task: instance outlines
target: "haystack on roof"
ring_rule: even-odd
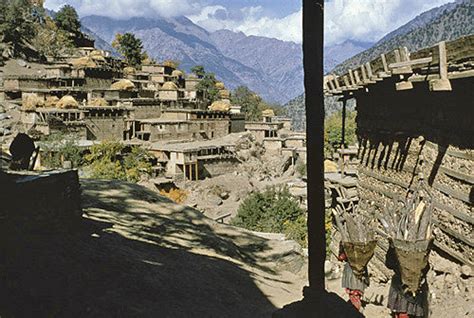
[[[184,75],[184,73],[182,71],[178,70],[173,70],[172,72],[172,76],[177,77],[183,77]]]
[[[219,94],[220,98],[225,99],[230,99],[230,91],[225,89],[221,90],[220,89]]]
[[[162,90],[178,90],[178,89],[177,85],[173,82],[165,82],[162,87]]]
[[[94,60],[95,61],[106,62],[106,60],[101,51],[99,50],[94,50],[89,54],[90,58]]]
[[[225,88],[225,84],[222,82],[219,81],[215,83],[215,87],[220,90],[226,89]]]
[[[49,108],[55,108],[59,100],[60,99],[56,96],[49,96],[48,98],[47,96],[44,107]]]
[[[57,106],[57,108],[65,109],[78,108],[79,104],[74,97],[70,96],[71,95],[66,95],[59,100],[56,106]]]
[[[111,85],[111,89],[116,90],[124,90],[122,91],[132,90],[136,87],[135,86],[130,80],[126,79],[122,79],[117,82],[116,82]]]
[[[128,66],[123,69],[123,72],[125,76],[130,75],[135,75],[136,73],[136,69],[132,67]]]
[[[266,109],[262,111],[262,116],[265,117],[274,117],[275,115],[274,111],[272,110],[274,109]]]
[[[85,68],[93,68],[97,67],[97,65],[91,57],[82,57],[72,60],[71,63],[74,68],[78,69]]]
[[[214,102],[213,102],[209,108],[211,111],[229,111],[231,107],[231,105],[230,101],[226,100],[219,100]]]
[[[94,106],[98,106],[102,107],[109,106],[108,102],[105,99],[101,98],[92,98],[89,103],[90,105]]]
[[[35,111],[37,107],[43,107],[44,105],[44,100],[35,95],[27,95],[23,98],[22,103],[22,109],[25,111]]]

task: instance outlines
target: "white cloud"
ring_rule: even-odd
[[[167,17],[190,14],[196,11],[198,7],[197,2],[190,0],[104,0],[46,0],[45,5],[48,9],[57,10],[66,3],[73,5],[81,16],[94,15],[106,16],[115,18],[146,17],[160,16]]]
[[[228,29],[237,32],[243,32],[247,35],[265,36],[293,42],[301,43],[302,39],[302,10],[299,11],[282,18],[271,18],[263,15],[263,8],[259,6],[241,8],[238,12],[231,12],[226,8],[222,6],[209,6],[203,8],[198,15],[187,15],[193,22],[211,31],[222,29]],[[222,19],[223,16],[227,16],[227,19]]]
[[[428,1],[422,0],[333,0],[325,2],[325,40],[327,45],[339,43],[345,40],[350,39],[369,42],[370,41],[375,42],[388,33],[408,22],[423,12],[455,0],[432,0]]]

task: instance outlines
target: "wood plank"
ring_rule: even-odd
[[[431,57],[425,57],[427,58],[422,58],[414,60],[404,61],[396,63],[393,63],[389,64],[389,68],[393,69],[394,68],[399,68],[403,67],[416,65],[421,64],[428,64],[432,62],[433,58]]]
[[[441,250],[463,264],[468,265],[474,270],[474,263],[470,260],[462,255],[462,254],[458,252],[453,250],[447,246],[441,243],[436,240],[434,240],[434,245]]]
[[[434,207],[438,209],[446,212],[450,214],[454,217],[469,224],[474,225],[474,217],[471,216],[465,212],[455,209],[436,200],[434,202]]]
[[[365,175],[376,179],[382,182],[387,183],[388,183],[399,186],[405,189],[408,189],[409,184],[405,182],[393,179],[376,173],[368,169],[364,168],[359,168],[359,172],[364,174]]]
[[[455,199],[462,201],[466,203],[470,204],[474,203],[471,201],[469,193],[465,193],[458,190],[453,189],[446,185],[438,183],[440,182],[436,182],[434,183],[433,188]]]
[[[466,153],[464,152],[451,149],[448,148],[447,151],[445,146],[443,147],[430,141],[426,141],[426,145],[432,149],[438,150],[445,151],[446,150],[446,153],[448,155],[456,158],[474,161],[474,153]]]
[[[440,169],[441,172],[452,178],[474,185],[474,175],[470,175],[462,173],[458,171],[445,167],[441,166]]]
[[[383,67],[383,72],[387,74],[389,74],[389,70],[385,54],[381,54],[381,56]]]
[[[434,225],[444,232],[448,235],[455,238],[472,247],[474,247],[474,240],[463,235],[449,228],[437,219],[433,218],[432,220]]]

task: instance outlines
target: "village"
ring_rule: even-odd
[[[174,62],[148,59],[136,67],[106,50],[97,49],[94,39],[81,33],[72,52],[44,60],[10,57],[7,48],[0,46],[0,180],[2,187],[1,231],[13,243],[5,245],[14,265],[0,263],[6,274],[0,274],[25,301],[38,298],[35,291],[25,296],[18,291],[31,283],[41,291],[45,281],[40,272],[58,271],[51,293],[73,296],[103,276],[110,286],[118,276],[121,284],[139,281],[141,273],[149,270],[145,289],[139,291],[131,284],[120,295],[150,304],[140,308],[108,307],[119,300],[107,291],[103,299],[98,287],[82,299],[90,305],[79,310],[82,316],[99,316],[103,314],[152,316],[158,305],[148,291],[162,295],[166,316],[187,316],[173,297],[184,293],[174,281],[186,263],[186,276],[178,278],[182,286],[203,286],[212,279],[224,294],[202,314],[255,317],[261,315],[279,317],[275,310],[300,299],[309,278],[308,211],[312,200],[307,170],[309,145],[306,131],[295,130],[293,120],[270,107],[261,108],[252,119],[232,98],[233,91],[220,80],[211,81],[215,96],[212,100],[202,88],[207,79],[204,72],[185,72]],[[405,47],[389,51],[342,74],[327,74],[322,81],[325,96],[337,99],[342,115],[340,144],[323,156],[324,197],[319,199],[325,207],[326,259],[318,263],[324,267],[325,288],[351,303],[367,317],[389,317],[389,294],[395,270],[387,265],[387,256],[399,241],[416,244],[417,251],[406,252],[406,245],[396,246],[408,260],[401,275],[406,289],[414,294],[426,286],[430,317],[473,315],[472,296],[474,292],[472,94],[474,70],[474,34],[411,52]],[[241,211],[250,197],[271,189],[286,192],[304,217],[285,223],[285,232],[271,233],[241,227]],[[354,296],[342,288],[348,262],[341,262],[341,250],[358,249],[346,243],[359,242],[368,250],[362,271],[371,284],[364,285],[365,293]],[[48,233],[45,243],[36,240],[31,258],[42,260],[38,272],[22,262],[15,250],[28,251],[27,241],[16,236],[18,231],[36,238]],[[18,168],[13,146],[18,135],[27,135],[34,143],[34,149]],[[346,141],[348,102],[356,100],[356,142]],[[203,301],[214,298],[214,290],[205,288],[197,299],[181,300],[197,311]],[[40,316],[60,307],[58,313],[68,313],[64,299],[46,300]],[[113,165],[126,162],[129,155],[140,159],[132,162],[122,179],[114,177]],[[0,302],[0,313],[27,314],[13,304]],[[111,166],[95,166],[92,159],[107,155],[114,159]],[[12,274],[19,268],[34,273],[18,283]],[[249,289],[254,295],[254,303],[246,308],[244,298]],[[237,309],[222,305],[235,297],[241,300]],[[240,277],[239,287],[234,290],[227,277]],[[57,255],[48,249],[65,237]],[[414,275],[409,264],[430,270]],[[71,273],[78,287],[65,287]],[[157,286],[164,280],[170,295]],[[91,274],[78,268],[82,260]],[[113,268],[108,277],[100,266]],[[162,258],[171,264],[160,268]],[[43,6],[42,1],[33,1],[35,6]],[[70,259],[81,259],[76,265]]]

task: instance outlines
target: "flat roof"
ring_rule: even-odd
[[[221,147],[231,147],[235,146],[237,141],[243,135],[238,133],[226,135],[225,137],[208,140],[202,141],[197,141],[178,143],[174,143],[156,142],[151,144],[150,150],[155,150],[177,152],[195,152],[203,149],[207,149]]]

